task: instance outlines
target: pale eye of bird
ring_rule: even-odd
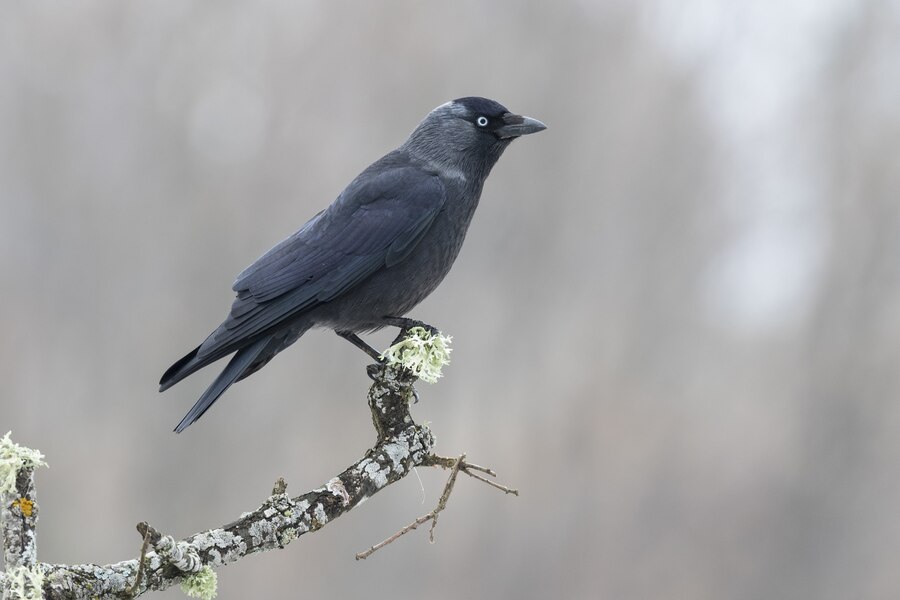
[[[476,124],[480,127],[486,127],[488,124],[488,118],[484,116],[479,116],[476,120]]]

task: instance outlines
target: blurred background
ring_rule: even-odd
[[[219,597],[840,599],[900,596],[900,197],[900,4],[897,0],[461,2],[237,2],[3,1],[0,28],[0,431],[46,454],[52,468],[38,474],[42,561],[107,563],[137,556],[141,519],[179,537],[228,522],[263,501],[280,475],[294,494],[319,486],[361,456],[374,438],[366,402],[366,356],[329,332],[313,331],[253,378],[234,387],[201,421],[179,437],[170,432],[216,373],[206,369],[160,397],[155,388],[163,370],[202,340],[227,313],[234,275],[329,202],[365,166],[400,143],[430,109],[454,97],[483,94],[549,124],[548,131],[513,144],[493,172],[459,261],[440,289],[412,314],[454,335],[454,359],[437,385],[420,384],[416,418],[431,422],[442,454],[466,453],[523,492],[518,499],[462,479],[441,519],[434,546],[418,531],[360,563],[353,556],[434,507],[447,474],[424,470],[389,488],[352,513],[281,551],[252,557],[219,571]],[[369,338],[383,347],[392,330]]]

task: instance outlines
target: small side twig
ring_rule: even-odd
[[[516,496],[520,495],[518,489],[508,487],[490,480],[467,469],[463,468],[462,471],[467,475],[507,494],[511,494]]]
[[[484,473],[492,477],[496,477],[496,473],[492,469],[464,461],[458,468],[465,474],[507,494],[519,495],[518,489],[512,488],[495,482],[477,474],[476,471]],[[437,466],[443,468],[454,468],[456,459],[451,457],[445,457],[433,455],[426,461],[425,466]]]
[[[463,466],[463,470],[470,470],[479,471],[487,474],[493,477],[497,476],[496,472],[489,468],[473,464],[473,463],[466,462]]]
[[[136,574],[134,583],[126,592],[128,596],[134,598],[140,588],[144,572],[145,560],[147,552],[149,547],[151,534],[151,529],[146,522],[143,522],[137,526],[140,533],[143,525],[143,540],[140,552],[140,556],[138,565],[138,569]]]
[[[430,543],[434,543],[434,530],[437,524],[438,517],[439,513],[445,509],[447,502],[455,484],[461,466],[465,460],[465,454],[461,454],[458,458],[452,468],[451,473],[445,486],[436,508],[432,513],[432,524],[429,531],[429,539]]]
[[[381,548],[391,543],[403,535],[415,529],[420,525],[427,522],[433,518],[433,512],[431,512],[418,518],[412,523],[404,527],[388,538],[372,546],[368,549],[355,555],[356,560],[363,560]]]
[[[421,516],[386,539],[372,546],[368,549],[356,555],[356,560],[363,560],[381,548],[387,545],[426,522],[431,521],[431,526],[429,530],[429,542],[434,543],[434,531],[437,524],[439,514],[445,509],[450,496],[453,490],[458,474],[465,463],[465,454],[461,454],[458,458],[452,459],[451,473],[449,477],[435,509],[425,515]]]

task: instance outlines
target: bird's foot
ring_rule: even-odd
[[[370,379],[374,381],[378,379],[382,366],[381,364],[371,364],[367,366],[367,374]]]
[[[400,328],[398,335],[394,340],[391,345],[397,344],[407,337],[410,330],[417,327],[421,327],[433,336],[437,336],[440,332],[437,328],[418,320],[404,317],[387,317],[382,321],[388,325]]]

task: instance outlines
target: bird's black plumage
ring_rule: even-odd
[[[466,97],[458,98],[452,102],[467,109],[472,116],[483,115],[489,117],[499,117],[509,112],[505,107],[496,101],[481,97]]]
[[[259,369],[313,326],[329,327],[344,335],[377,329],[395,321],[428,295],[442,281],[459,251],[486,177],[511,139],[546,128],[538,121],[510,113],[499,102],[470,96],[450,102],[429,113],[404,144],[363,171],[330,206],[308,221],[301,229],[268,251],[240,274],[232,287],[237,296],[226,319],[201,345],[171,366],[160,379],[161,392],[194,372],[230,354],[235,355],[176,428],[179,432],[198,419],[229,386]]]

